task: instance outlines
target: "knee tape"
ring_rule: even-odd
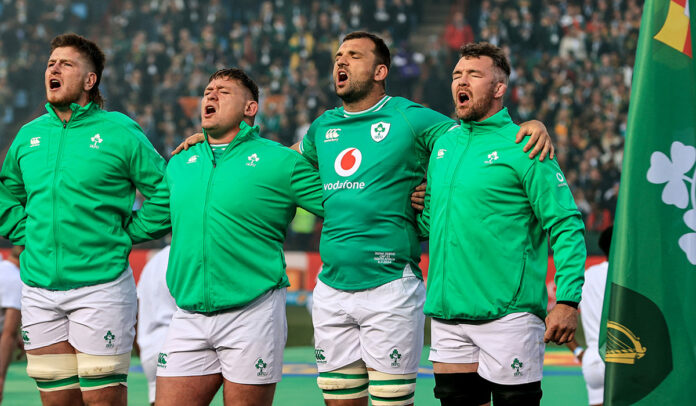
[[[38,389],[45,392],[56,391],[70,389],[78,389],[79,385],[77,365],[77,359],[75,354],[55,354],[35,355],[27,354],[27,374],[36,381]]]
[[[323,392],[324,399],[356,399],[368,396],[368,375],[366,367],[362,361],[358,361],[347,366],[333,371],[320,373],[317,382],[318,386]]]
[[[414,403],[414,399],[416,384],[416,373],[410,374],[390,374],[377,371],[368,371],[370,380],[369,391],[373,406],[402,406]]]
[[[491,388],[490,383],[475,372],[469,373],[450,373],[446,374],[438,373],[434,374],[435,380],[435,384],[434,393],[436,398],[440,400],[443,406],[455,405],[460,406],[476,405],[476,406],[490,402],[491,398]]]
[[[497,406],[526,406],[539,405],[542,397],[541,381],[518,385],[507,385],[493,384],[493,403]]]
[[[130,363],[130,353],[115,355],[91,355],[83,353],[77,353],[77,370],[79,377],[80,387],[83,391],[100,389],[105,387],[122,385],[127,386],[126,381]]]

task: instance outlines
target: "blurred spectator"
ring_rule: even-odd
[[[463,12],[457,10],[454,14],[451,20],[445,29],[443,38],[451,53],[457,54],[461,46],[474,41],[474,36],[472,28],[464,18]],[[458,59],[452,58],[453,61]]]

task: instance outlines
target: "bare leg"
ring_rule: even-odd
[[[234,383],[225,379],[223,391],[224,405],[227,406],[271,406],[276,388],[276,383],[255,385]]]
[[[155,406],[174,406],[178,405],[197,406],[205,406],[209,405],[223,381],[222,375],[219,373],[210,375],[175,377],[164,377],[158,376],[156,383],[156,395]]]

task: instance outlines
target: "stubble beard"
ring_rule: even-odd
[[[463,111],[459,109],[457,111],[457,115],[459,119],[466,121],[479,121],[485,116],[486,116],[492,105],[493,104],[494,88],[492,85],[488,92],[479,99],[474,102],[471,107]]]
[[[367,97],[370,92],[372,83],[368,80],[363,82],[351,82],[348,87],[343,94],[339,94],[339,89],[335,86],[335,91],[337,96],[345,103],[353,103],[361,100]]]
[[[56,107],[65,107],[69,106],[73,103],[75,103],[81,99],[82,93],[81,89],[77,89],[74,91],[69,91],[65,92],[61,95],[55,95],[47,94],[47,101],[52,105]]]

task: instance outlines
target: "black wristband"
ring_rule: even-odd
[[[557,304],[563,304],[572,307],[576,309],[578,308],[578,304],[577,302],[569,301],[557,301]]]

